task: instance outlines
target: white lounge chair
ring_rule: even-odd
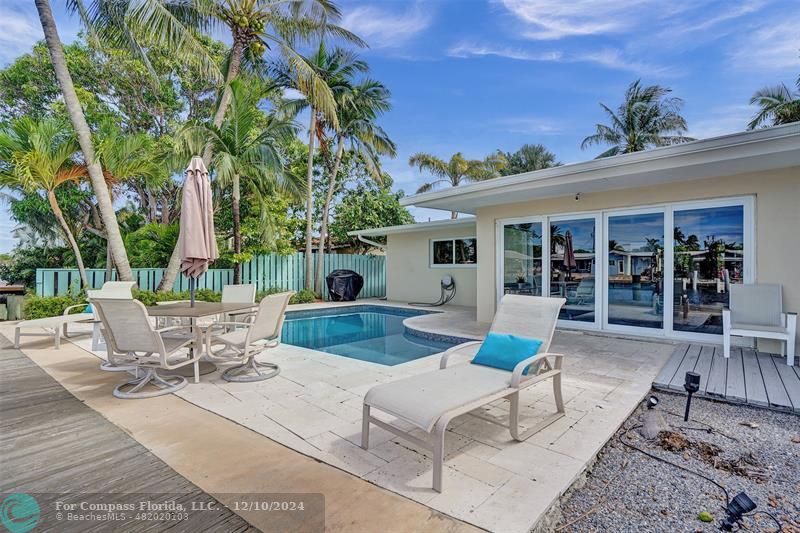
[[[257,361],[256,356],[267,349],[278,347],[286,309],[293,292],[286,292],[267,296],[262,299],[255,314],[251,316],[249,322],[218,322],[208,327],[205,334],[206,358],[218,362],[234,362],[239,364],[226,370],[222,375],[224,380],[238,382],[249,382],[266,380],[279,374],[280,368],[276,364]],[[261,372],[264,368],[269,369],[267,373]]]
[[[490,330],[495,333],[516,335],[543,340],[539,351],[517,364],[512,372],[470,363],[447,366],[449,359],[455,354],[463,353],[472,354],[479,341],[462,344],[447,350],[442,356],[438,370],[375,386],[367,392],[363,402],[362,447],[368,449],[370,424],[374,424],[419,446],[431,450],[433,454],[433,488],[440,493],[442,489],[442,474],[446,428],[452,419],[494,401],[504,398],[510,399],[509,431],[515,440],[522,441],[565,415],[561,389],[561,372],[563,355],[548,352],[560,310],[565,301],[563,298],[550,298],[507,294],[502,298]],[[546,379],[552,379],[557,412],[522,433],[519,428],[519,392]],[[373,417],[370,412],[373,408],[393,416],[427,433],[427,439],[420,439],[393,425]],[[494,419],[484,418],[490,422],[499,423]]]
[[[111,361],[122,366],[131,366],[137,368],[136,377],[117,386],[113,392],[115,397],[126,399],[146,398],[169,394],[181,389],[187,385],[186,377],[174,376],[163,377],[158,374],[159,369],[169,370],[193,364],[194,368],[195,382],[199,382],[199,361],[202,350],[194,350],[193,355],[179,358],[174,357],[179,350],[198,345],[199,334],[189,331],[189,336],[171,336],[166,333],[189,329],[184,326],[174,326],[158,329],[153,327],[145,307],[141,302],[134,300],[96,298],[92,301],[102,320],[106,342],[110,345],[109,357],[113,359],[120,357],[125,359]],[[150,383],[156,390],[146,391],[141,390]]]
[[[727,359],[730,355],[730,336],[740,336],[781,340],[782,356],[785,352],[787,365],[794,365],[797,328],[797,313],[786,313],[783,309],[781,284],[754,284],[750,285],[732,284],[730,288],[730,298],[729,307],[722,310],[724,355]]]

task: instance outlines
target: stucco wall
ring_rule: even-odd
[[[495,223],[497,219],[586,211],[692,200],[749,195],[755,195],[755,225],[756,281],[767,283],[779,283],[783,285],[785,306],[791,311],[800,312],[800,166],[782,170],[684,182],[658,186],[581,195],[580,201],[576,202],[573,196],[482,208],[477,211],[477,230],[479,262],[477,274],[477,303],[479,320],[490,321],[495,311],[496,283]]]
[[[390,300],[402,301],[431,302],[436,301],[440,294],[440,279],[446,274],[453,276],[456,282],[457,293],[452,303],[456,305],[476,306],[476,284],[477,266],[463,267],[431,268],[429,254],[430,240],[434,239],[475,236],[475,228],[470,225],[453,228],[389,235],[387,245],[387,295]],[[478,265],[483,260],[480,250],[478,256]],[[485,256],[490,262],[494,256],[490,254]]]

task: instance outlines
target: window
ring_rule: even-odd
[[[454,266],[473,266],[477,264],[477,240],[473,237],[468,238],[440,239],[431,241],[431,267]]]

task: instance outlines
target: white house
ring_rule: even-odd
[[[458,212],[473,215],[454,220],[354,231],[362,238],[387,235],[387,296],[394,301],[422,301],[436,299],[442,274],[452,274],[459,290],[452,304],[476,307],[478,321],[491,321],[498,298],[507,293],[567,296],[560,326],[675,338],[717,341],[721,332],[721,309],[726,303],[729,283],[771,282],[783,284],[785,307],[800,311],[800,122],[536,171],[405,197],[403,204]],[[563,235],[569,230],[573,238],[577,268],[564,268]]]

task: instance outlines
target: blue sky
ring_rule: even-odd
[[[426,178],[407,166],[408,156],[421,150],[445,158],[458,151],[477,159],[496,149],[512,151],[525,143],[544,143],[565,163],[591,159],[603,149],[580,150],[580,142],[603,117],[599,101],[615,108],[628,84],[636,79],[668,86],[685,101],[684,113],[692,136],[702,138],[744,130],[753,110],[747,103],[756,88],[781,82],[791,85],[800,73],[800,0],[485,0],[392,1],[372,2],[346,0],[339,3],[344,15],[342,24],[362,36],[372,46],[360,53],[371,64],[373,76],[391,88],[394,108],[381,122],[400,147],[397,159],[384,161],[398,188],[412,194]],[[26,0],[3,0],[0,6],[0,64],[6,64],[42,36],[32,1]],[[54,8],[63,40],[74,39],[78,29],[77,21],[65,16],[62,2],[54,1]],[[0,251],[10,248],[8,217],[0,215]],[[416,219],[443,218],[448,214],[429,210],[415,210]]]

